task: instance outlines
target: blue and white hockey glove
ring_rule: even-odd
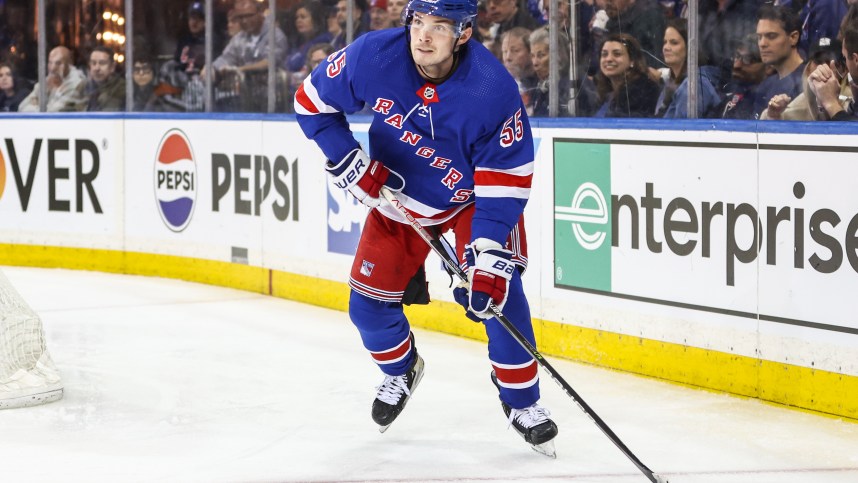
[[[465,310],[466,317],[474,322],[482,323],[483,319],[479,317],[470,310],[470,300],[468,287],[463,282],[453,289],[454,300],[461,305],[462,305]]]
[[[337,187],[348,191],[360,202],[372,208],[376,207],[381,203],[380,196],[380,188],[386,184],[392,191],[401,191],[404,187],[404,179],[396,172],[388,169],[379,161],[370,159],[364,151],[358,148],[353,150],[334,166],[329,160],[325,167]]]
[[[509,284],[516,266],[511,261],[512,251],[503,249],[499,243],[485,238],[478,238],[465,247],[465,257],[469,267],[468,276],[470,283],[469,310],[482,319],[490,319],[495,315],[488,309],[491,301],[501,310],[506,302]]]

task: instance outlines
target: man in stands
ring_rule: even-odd
[[[858,94],[858,56],[858,25],[845,25],[841,32],[842,40],[842,52],[845,58],[845,62],[848,73],[849,85],[852,92],[852,100],[844,107],[840,101],[841,88],[836,75],[834,63],[830,65],[821,65],[807,78],[811,89],[816,94],[818,107],[829,119],[837,121],[858,121],[858,116],[856,112],[855,99]]]
[[[805,65],[798,49],[801,27],[799,17],[788,8],[780,7],[765,6],[760,11],[756,32],[761,59],[768,66],[776,71],[762,82],[758,90],[759,94],[754,105],[754,115],[758,118],[774,97],[780,94],[784,94],[793,99],[803,91],[802,75]]]
[[[46,107],[46,112],[75,111],[86,101],[82,96],[82,87],[86,82],[86,75],[72,64],[72,55],[70,50],[62,45],[51,50],[48,57],[47,74],[45,81],[47,98]],[[40,108],[39,95],[39,86],[37,83],[35,89],[20,103],[19,112],[38,112]]]
[[[94,48],[89,57],[89,74],[87,82],[80,85],[76,93],[84,100],[77,110],[92,111],[124,111],[126,103],[126,80],[116,73],[116,64],[113,50],[105,46],[99,46]]]
[[[753,119],[755,101],[758,95],[758,87],[766,77],[766,67],[760,56],[759,49],[755,34],[750,34],[740,42],[734,53],[731,78],[724,88],[725,96],[718,111],[723,119]]]

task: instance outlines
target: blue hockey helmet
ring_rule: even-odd
[[[403,12],[403,22],[406,27],[410,25],[415,13],[421,13],[431,15],[448,19],[453,21],[456,27],[456,37],[461,36],[463,30],[469,26],[473,26],[475,22],[478,12],[477,0],[410,0]]]

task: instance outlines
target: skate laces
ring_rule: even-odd
[[[547,409],[542,407],[537,404],[534,404],[526,408],[520,409],[511,409],[509,416],[509,423],[508,427],[512,425],[514,421],[516,421],[525,428],[529,429],[546,422],[550,421],[549,417],[550,413]]]
[[[396,405],[399,401],[403,394],[409,395],[411,394],[407,384],[405,375],[397,376],[391,376],[387,375],[381,385],[376,387],[377,391],[376,399],[391,405]]]

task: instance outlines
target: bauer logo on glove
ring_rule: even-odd
[[[493,303],[500,310],[505,304],[510,281],[516,266],[510,261],[513,252],[503,249],[499,243],[481,237],[465,247],[465,257],[469,267],[468,277],[470,282],[469,293],[469,305],[468,310],[482,319],[487,319],[494,316],[489,304]]]
[[[334,166],[330,161],[326,164],[326,169],[331,177],[335,186],[348,191],[359,201],[365,205],[373,208],[378,206],[381,202],[380,197],[380,187],[387,185],[392,191],[401,191],[404,187],[404,179],[397,173],[387,168],[384,164],[377,160],[371,160],[365,152],[359,148],[353,150]]]

